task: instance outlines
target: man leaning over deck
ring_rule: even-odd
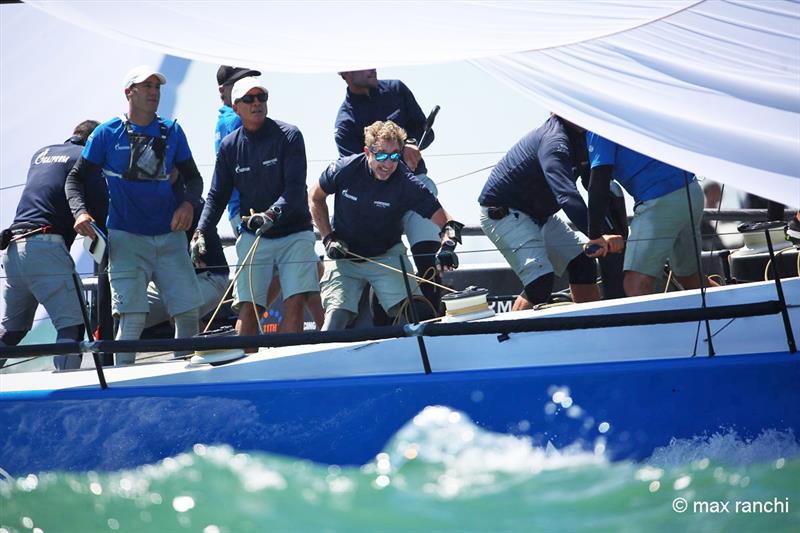
[[[357,257],[375,258],[399,270],[401,255],[408,273],[410,269],[401,237],[403,230],[402,222],[407,211],[412,210],[442,228],[440,246],[436,255],[436,264],[439,270],[452,269],[459,265],[455,252],[456,242],[461,242],[461,224],[451,219],[436,198],[411,172],[401,161],[406,135],[404,130],[391,121],[378,121],[365,128],[365,145],[361,153],[343,158],[328,167],[311,189],[309,199],[313,219],[323,239],[327,256],[334,261],[326,261],[322,282],[322,295],[325,314],[324,330],[343,329],[356,317],[361,293],[366,283],[372,285],[381,304],[390,317],[397,315],[406,297],[405,282],[401,274]],[[335,195],[333,228],[330,224],[326,196]],[[415,294],[422,296],[415,280],[408,280]]]
[[[0,346],[16,346],[31,329],[37,308],[40,303],[44,306],[57,332],[57,341],[81,341],[85,333],[81,305],[73,280],[75,269],[69,250],[76,236],[70,211],[64,192],[65,178],[79,157],[89,135],[98,125],[97,121],[87,120],[76,126],[71,137],[61,144],[51,145],[38,150],[32,158],[26,182],[11,226],[2,232],[1,250],[6,250],[2,258],[2,266],[5,276],[2,293],[4,313],[0,322]],[[55,370],[77,369],[81,365],[81,354],[54,356]],[[101,178],[96,175],[91,177],[95,183]],[[1,368],[6,359],[0,359]]]
[[[297,127],[267,117],[268,90],[258,77],[245,77],[234,84],[231,95],[233,106],[243,125],[223,139],[217,157],[213,180],[192,246],[196,246],[210,227],[216,226],[235,188],[239,193],[243,224],[235,248],[243,269],[236,281],[233,307],[238,310],[237,332],[241,335],[256,335],[259,330],[259,321],[267,302],[267,290],[273,275],[273,270],[277,270],[284,297],[284,311],[278,332],[300,332],[303,328],[303,307],[313,294],[319,293],[317,270],[318,259],[314,251],[315,240],[307,200],[306,173],[307,164],[303,136]],[[249,251],[255,247],[255,252],[248,260]]]
[[[586,207],[572,179],[575,161],[575,138],[578,134],[576,126],[553,114],[543,125],[526,135],[512,147],[493,169],[478,199],[481,207],[480,221],[484,233],[498,248],[522,282],[524,289],[514,304],[513,310],[529,309],[534,305],[546,302],[551,293],[556,273],[568,272],[571,296],[575,303],[599,300],[600,296],[596,282],[596,262],[583,254],[581,243],[586,239],[555,215],[562,209],[579,227],[586,216]],[[612,242],[620,251],[622,247],[621,237]]]
[[[186,252],[187,238],[185,234],[192,222],[193,212],[192,201],[201,195],[203,184],[182,129],[175,120],[164,120],[156,114],[162,87],[167,81],[163,74],[147,66],[141,66],[129,71],[124,80],[124,93],[128,103],[128,113],[112,119],[98,127],[89,139],[81,157],[67,178],[65,189],[75,220],[74,229],[83,236],[94,237],[93,218],[86,205],[86,177],[93,169],[101,168],[107,182],[109,198],[108,229],[109,271],[113,314],[120,316],[116,340],[137,340],[144,328],[148,311],[147,284],[152,280],[158,285],[170,314],[176,322],[176,338],[190,337],[198,333],[199,290],[190,257]],[[173,166],[178,169],[186,184],[185,190],[174,192],[171,178]],[[116,365],[134,364],[136,353],[117,353]]]
[[[589,245],[596,244],[600,249],[591,255],[598,257],[608,253],[609,236],[601,234],[602,219],[607,208],[610,179],[616,179],[635,201],[634,212],[625,254],[624,271],[624,287],[627,297],[654,293],[655,280],[662,275],[665,263],[668,259],[676,280],[686,289],[699,288],[701,283],[697,267],[699,251],[694,244],[701,244],[700,225],[703,214],[704,194],[695,177],[682,170],[608,140],[592,132],[586,132],[591,170],[589,189]],[[686,183],[687,179],[691,206],[687,198]],[[709,279],[710,285],[718,285]]]

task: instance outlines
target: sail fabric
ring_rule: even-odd
[[[547,50],[526,52],[475,61],[482,69],[502,79],[565,118],[631,148],[697,174],[794,206],[800,206],[800,7],[794,2],[712,2],[706,2],[657,22],[599,40]]]
[[[330,72],[361,68],[435,63],[467,59],[568,119],[631,148],[687,170],[793,206],[800,206],[800,3],[795,0],[596,1],[434,2],[166,2],[153,0],[135,2],[31,0],[27,3],[78,26],[167,54],[217,63],[244,64],[267,71]]]

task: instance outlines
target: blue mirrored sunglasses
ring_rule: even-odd
[[[401,151],[391,152],[393,153],[381,152],[377,151],[371,148],[370,150],[374,155],[375,159],[380,162],[386,161],[388,159],[393,162],[397,162],[401,159],[402,153]]]

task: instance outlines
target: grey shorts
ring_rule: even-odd
[[[688,276],[697,273],[697,255],[692,234],[694,229],[698,244],[701,243],[700,224],[703,213],[704,197],[701,186],[695,180],[689,184],[692,210],[696,226],[692,228],[688,211],[689,207],[685,187],[655,199],[642,202],[635,206],[625,253],[624,271],[634,271],[654,277],[662,277],[665,262],[669,259],[671,269],[676,276]]]
[[[383,309],[389,310],[406,298],[405,284],[402,274],[368,262],[357,262],[350,260],[326,260],[324,264],[325,268],[321,284],[322,303],[326,313],[336,309],[343,309],[357,314],[360,297],[365,285],[368,283],[373,287]],[[407,251],[402,243],[398,243],[387,251],[383,257],[371,258],[400,270],[399,256],[402,255],[407,272],[414,273],[406,256]],[[414,279],[408,279],[413,294],[422,295]]]
[[[83,324],[82,312],[72,275],[75,270],[74,263],[61,236],[52,234],[46,235],[37,234],[11,243],[3,255],[2,262],[5,279],[2,292],[5,311],[1,323],[5,331],[27,331],[31,329],[38,304],[43,305],[56,329]]]
[[[403,227],[410,246],[413,246],[419,242],[432,241],[439,242],[440,228],[429,219],[424,217],[413,211],[407,211],[402,218]],[[436,197],[438,194],[438,190],[434,182],[425,174],[415,176],[426,186]]]
[[[552,272],[560,277],[572,259],[582,253],[582,245],[587,239],[581,234],[570,229],[565,222],[555,215],[549,216],[542,227],[528,215],[511,208],[508,215],[498,221],[488,217],[488,208],[481,206],[480,217],[481,226],[485,234],[495,245],[521,280],[523,285],[527,285],[542,276]]]
[[[276,269],[277,271],[284,300],[296,294],[320,291],[317,269],[319,259],[314,250],[315,237],[312,231],[302,231],[284,237],[272,239],[261,238],[254,256],[246,261],[235,283],[234,300],[233,308],[237,310],[242,302],[254,302],[258,305],[265,306],[268,289]],[[255,242],[255,235],[245,231],[238,238],[236,244],[237,257],[242,262]]]
[[[229,278],[226,276],[206,271],[196,275],[200,292],[202,303],[198,312],[200,319],[215,309],[219,303],[229,283]],[[148,328],[166,321],[170,318],[163,301],[160,292],[155,284],[151,282],[148,284],[147,293],[149,305],[149,310],[145,325]]]
[[[112,311],[115,315],[125,313],[146,313],[150,310],[147,291],[148,284],[152,281],[157,285],[168,314],[172,316],[200,307],[201,303],[199,286],[189,254],[186,234],[182,232],[175,232],[154,236],[139,235],[119,230],[109,229],[109,277],[112,299]]]

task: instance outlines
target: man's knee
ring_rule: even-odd
[[[80,342],[83,338],[85,331],[84,325],[74,325],[57,329],[57,338],[56,342]],[[79,353],[77,354],[60,355],[54,357],[53,362],[55,369],[59,371],[66,370],[76,369],[80,368],[83,356]]]
[[[627,296],[637,296],[651,294],[653,293],[654,289],[655,278],[651,276],[638,272],[632,271],[626,271],[624,278],[624,289]]]
[[[584,285],[595,284],[597,279],[597,268],[595,260],[581,253],[569,261],[567,269],[569,276],[569,280],[570,284],[580,284]]]
[[[28,331],[6,331],[0,328],[0,346],[16,346],[24,338]],[[4,358],[0,358],[0,369],[4,366],[7,360]]]
[[[329,309],[331,310],[326,310],[324,323],[320,331],[329,331],[345,329],[356,317],[355,313],[352,312],[345,309]]]
[[[78,324],[57,329],[57,338],[56,342],[62,342],[69,341],[80,342],[83,338],[85,331],[84,325]]]
[[[0,346],[16,346],[25,336],[28,332],[27,330],[19,331],[10,331],[0,330]]]
[[[547,301],[551,294],[555,276],[552,271],[537,278],[525,286],[523,293],[525,299],[532,305],[543,303]]]

